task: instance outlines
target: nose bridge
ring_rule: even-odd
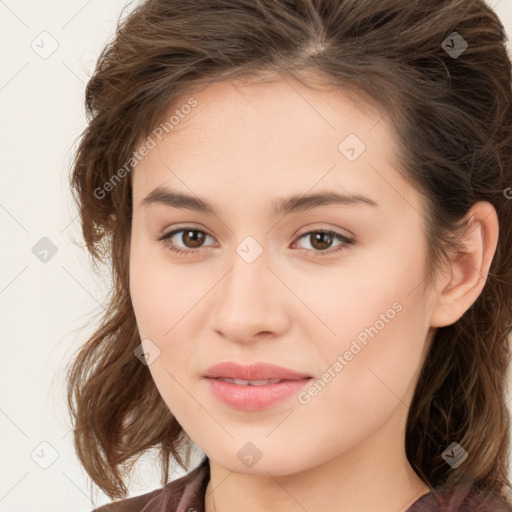
[[[232,259],[232,267],[223,284],[220,300],[230,307],[228,311],[235,316],[245,309],[252,308],[254,312],[262,298],[260,295],[265,293],[265,284],[268,280],[270,272],[267,267],[268,262],[266,253],[261,246],[253,237],[247,236],[235,249],[235,253]]]
[[[262,331],[267,332],[274,331],[279,328],[279,317],[282,313],[278,304],[278,294],[272,292],[279,283],[272,283],[276,278],[267,267],[269,263],[266,252],[261,244],[252,237],[248,236],[235,248],[236,252],[231,259],[232,267],[219,285],[215,298],[214,314],[212,319],[214,328],[228,337],[239,340],[248,340],[253,336]]]

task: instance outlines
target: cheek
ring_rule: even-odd
[[[181,266],[171,263],[164,249],[141,250],[142,244],[133,244],[130,260],[130,289],[131,299],[141,340],[149,339],[159,349],[159,355],[150,368],[158,387],[163,386],[167,389],[176,383],[171,376],[178,372],[180,381],[184,378],[182,372],[193,369],[195,345],[190,340],[199,339],[198,330],[202,324],[199,317],[200,309],[197,304],[206,293],[209,286],[206,279],[200,279],[192,270],[192,266]]]
[[[343,395],[343,413],[360,411],[361,403],[365,403],[383,411],[405,397],[422,363],[423,351],[429,325],[421,283],[423,272],[422,260],[419,254],[417,258],[396,246],[387,252],[383,251],[379,261],[386,261],[384,266],[361,260],[361,268],[340,279],[339,286],[330,285],[331,292],[328,299],[317,302],[319,315],[331,329],[333,336],[322,336],[322,356],[324,367],[319,387],[324,398],[336,408],[339,403],[339,397]],[[323,389],[323,381],[330,381]]]
[[[155,385],[170,411],[180,420],[189,415],[198,417],[200,410],[195,410],[195,403],[186,391],[188,385],[184,371],[193,368],[194,354],[192,344],[187,342],[195,334],[187,331],[188,322],[193,315],[193,310],[186,314],[192,307],[194,301],[189,304],[184,303],[191,301],[189,291],[184,288],[184,283],[179,283],[179,272],[175,276],[171,275],[168,264],[166,269],[156,261],[139,252],[132,252],[130,263],[130,293],[141,340],[151,339],[150,350],[159,354],[150,365],[149,369]]]
[[[350,309],[347,302],[347,312],[339,317],[335,328],[340,334],[333,343],[326,337],[322,355],[325,370],[300,398],[300,405],[295,419],[297,432],[305,431],[323,432],[322,437],[310,439],[312,452],[326,455],[325,446],[338,447],[341,451],[362,441],[384,425],[397,410],[407,410],[422,362],[422,350],[428,327],[423,320],[421,297],[414,294],[407,295],[409,290],[401,292],[395,289],[394,293],[386,293],[371,302],[367,301],[363,310]]]
[[[179,271],[171,272],[172,266],[169,260],[169,256],[164,248],[152,241],[138,242],[138,236],[133,236],[130,257],[130,294],[138,325],[141,336],[162,338],[183,314],[183,300],[189,296],[190,289],[185,281],[183,274]]]
[[[320,379],[319,390],[324,382],[333,394],[330,399],[335,400],[335,395],[340,393],[355,400],[354,405],[361,402],[383,402],[379,390],[388,395],[392,390],[399,396],[404,394],[421,361],[422,350],[426,334],[427,326],[421,325],[421,310],[413,303],[401,297],[399,301],[367,304],[364,313],[347,314],[344,321],[338,320],[337,329],[340,333],[335,342],[326,343],[323,350],[324,366]]]

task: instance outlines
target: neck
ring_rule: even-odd
[[[238,473],[230,471],[210,459],[210,480],[206,489],[205,506],[206,512],[292,512],[316,511],[331,512],[406,512],[409,507],[430,489],[418,476],[410,465],[405,454],[403,411],[397,411],[386,425],[370,438],[340,455],[302,471],[278,475],[273,474],[271,469],[257,473]]]

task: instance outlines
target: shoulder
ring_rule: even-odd
[[[150,504],[157,502],[161,502],[162,495],[164,491],[163,489],[158,489],[147,493],[137,496],[116,501],[99,507],[93,510],[92,512],[140,512]]]
[[[198,511],[204,508],[204,498],[209,475],[209,466],[207,457],[199,466],[182,477],[171,482],[163,487],[141,495],[120,500],[96,508],[91,512],[148,512],[173,511],[179,506],[186,509],[193,507]]]
[[[512,506],[501,496],[490,491],[473,489],[468,493],[462,488],[448,491],[445,490],[429,492],[416,501],[406,512],[512,512]]]

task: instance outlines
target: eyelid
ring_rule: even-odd
[[[181,225],[179,224],[177,225],[173,225],[172,229],[168,231],[162,230],[160,234],[156,240],[161,240],[168,237],[177,232],[182,231],[190,230],[191,231],[198,231],[203,233],[215,239],[217,238],[210,234],[208,230],[207,230],[201,226],[197,226],[193,224],[185,224]]]
[[[291,236],[295,239],[311,232],[331,232],[329,231],[338,232],[339,229],[346,232],[344,233],[337,233],[347,239],[351,239],[355,242],[355,235],[349,231],[336,226],[330,227],[325,227],[325,223],[320,227],[315,226],[317,225],[309,226],[297,231]],[[204,233],[213,238],[217,238],[209,233],[209,231],[201,226],[197,226],[192,223],[182,224],[174,225],[172,230],[165,232],[165,228],[161,233],[158,238],[159,241],[178,231],[185,230],[196,230]]]
[[[336,226],[329,227],[325,227],[327,223],[320,223],[320,226],[318,226],[319,222],[297,231],[294,235],[294,238],[300,237],[311,232],[335,232],[347,239],[355,239],[355,235],[346,229],[343,229]],[[340,231],[346,232],[344,233]]]
[[[163,232],[157,239],[157,241],[161,241],[165,243],[169,239],[181,232],[188,231],[196,231],[204,234],[208,237],[214,239],[216,238],[206,230],[202,228],[197,227],[190,225],[186,225],[184,226],[178,226],[174,228],[167,232]],[[202,249],[208,248],[206,247],[201,247],[196,249],[188,249],[192,252],[198,252]]]
[[[310,226],[309,228],[304,228],[304,231],[294,235],[294,241],[292,247],[296,247],[302,238],[313,233],[322,233],[330,235],[336,240],[342,243],[326,250],[317,250],[298,248],[303,251],[308,255],[312,255],[314,258],[319,257],[323,257],[327,258],[347,249],[347,247],[356,243],[355,237],[351,236],[347,236],[332,229],[324,228],[315,228]],[[180,232],[189,231],[195,231],[200,232],[213,239],[216,239],[206,231],[191,225],[186,225],[182,226],[176,226],[170,231],[161,235],[158,239],[169,251],[185,257],[192,254],[201,252],[212,247],[210,246],[200,247],[191,249],[187,248],[183,248],[175,244],[170,244],[166,242]]]

